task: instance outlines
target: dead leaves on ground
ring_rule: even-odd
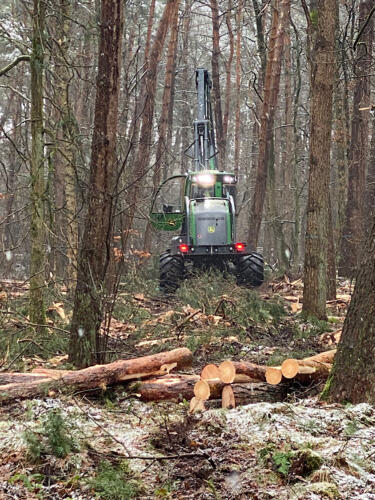
[[[173,331],[181,330],[188,324],[194,328],[202,328],[208,326],[216,326],[220,325],[229,327],[233,324],[226,320],[223,316],[211,314],[205,314],[201,309],[197,309],[188,305],[182,307],[182,311],[169,310],[159,314],[154,318],[144,321],[142,325],[143,327],[148,326],[155,326],[159,324],[170,325]]]
[[[303,299],[303,283],[302,278],[295,280],[290,280],[288,276],[284,275],[279,279],[271,283],[270,286],[272,293],[266,293],[262,294],[262,298],[266,300],[272,299],[272,294],[279,293],[288,304],[292,314],[296,314],[302,311]],[[327,300],[327,309],[331,315],[344,316],[351,299],[352,288],[349,282],[344,282],[337,290],[336,300]]]

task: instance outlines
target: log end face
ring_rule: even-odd
[[[297,375],[299,367],[297,360],[293,359],[287,359],[282,363],[281,368],[281,372],[284,377],[289,379],[293,378]]]
[[[236,372],[236,370],[234,364],[230,361],[225,361],[220,364],[218,368],[219,373],[219,377],[223,383],[229,384],[233,382],[235,378]]]
[[[276,385],[280,383],[282,379],[282,373],[280,368],[270,367],[266,370],[266,382],[272,385]]]

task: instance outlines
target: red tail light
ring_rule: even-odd
[[[241,242],[237,242],[239,243],[235,243],[234,248],[235,246],[236,251],[241,252],[245,250],[246,244]]]
[[[189,246],[185,244],[180,244],[179,247],[179,251],[182,253],[187,253],[189,249]]]

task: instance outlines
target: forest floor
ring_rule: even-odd
[[[70,394],[57,397],[16,401],[0,408],[0,499],[126,499],[130,498],[213,499],[315,499],[326,498],[375,500],[375,409],[369,405],[327,404],[318,399],[323,385],[315,383],[309,386],[291,385],[287,398],[280,402],[259,402],[227,410],[212,408],[201,414],[190,415],[188,402],[143,403],[123,385],[102,391]],[[136,357],[182,346],[192,349],[194,362],[190,373],[198,374],[204,365],[226,359],[251,361],[259,364],[278,365],[286,358],[302,358],[334,347],[333,333],[341,328],[351,292],[350,283],[340,283],[336,300],[328,303],[328,322],[309,321],[301,316],[302,281],[284,276],[270,280],[255,292],[238,286],[214,272],[185,281],[175,296],[169,297],[158,294],[156,281],[140,279],[135,274],[130,282],[120,287],[109,329],[104,328],[103,333],[108,335],[108,350],[112,359]],[[1,286],[0,371],[28,371],[36,367],[70,368],[65,357],[71,306],[64,291],[50,290],[49,328],[36,334],[27,321],[27,287],[21,282],[2,281]]]

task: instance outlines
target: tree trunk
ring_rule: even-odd
[[[326,319],[327,281],[328,226],[331,133],[332,125],[332,103],[334,76],[335,32],[335,22],[336,0],[317,0],[315,13],[317,21],[314,25],[314,45],[311,55],[311,109],[310,134],[309,187],[305,244],[304,284],[303,299],[303,313],[313,315],[321,319]]]
[[[226,146],[224,136],[222,110],[220,84],[220,70],[219,66],[220,46],[220,35],[219,12],[218,4],[217,0],[210,0],[212,16],[213,37],[212,48],[212,56],[211,60],[212,68],[212,80],[214,103],[217,145],[219,152],[219,156],[220,160],[219,164],[221,169],[224,169],[225,163],[225,154]]]
[[[125,222],[125,235],[123,243],[125,249],[128,245],[129,235],[132,228],[137,205],[142,191],[143,181],[145,176],[151,153],[151,142],[155,103],[155,96],[157,80],[157,69],[162,53],[175,5],[177,0],[169,0],[165,6],[150,53],[147,71],[145,77],[145,99],[143,109],[139,146],[135,162],[135,167],[133,173],[133,184],[127,195],[128,201],[128,205],[127,214]]]
[[[345,216],[345,211],[347,184],[348,156],[349,138],[347,118],[348,113],[347,109],[349,105],[348,90],[347,64],[348,52],[343,48],[343,43],[340,39],[340,19],[339,4],[337,1],[336,8],[336,50],[337,56],[336,60],[335,77],[333,104],[334,114],[334,126],[333,124],[334,135],[332,147],[333,152],[332,157],[333,161],[331,198],[332,206],[333,228],[336,248],[341,249],[341,240]]]
[[[234,171],[237,176],[239,171],[240,155],[240,118],[241,104],[240,100],[241,94],[241,42],[242,17],[243,1],[244,0],[240,0],[237,8],[236,19],[236,27],[237,31],[236,38],[236,90],[235,113],[235,124],[234,147]]]
[[[146,91],[146,78],[150,55],[152,29],[154,21],[155,11],[155,0],[151,0],[148,16],[147,27],[147,32],[142,67],[138,69],[138,63],[136,66],[136,75],[142,71],[143,74],[140,79],[136,78],[136,83],[134,87],[135,94],[133,115],[126,135],[128,139],[127,154],[126,156],[129,167],[129,174],[125,176],[124,185],[130,184],[130,189],[127,190],[127,199],[124,203],[126,208],[125,213],[121,214],[119,225],[121,228],[121,236],[122,252],[128,247],[131,238],[132,224],[129,201],[132,197],[133,189],[133,183],[135,179],[136,171],[136,166],[135,161],[137,150],[137,146],[139,146],[139,138],[141,118],[145,109]]]
[[[71,77],[71,73],[67,62],[71,30],[71,0],[61,0],[56,8],[57,15],[56,32],[55,37],[58,42],[58,49],[54,52],[55,101],[58,123],[56,151],[54,156],[55,164],[55,196],[56,224],[53,230],[56,236],[58,248],[56,257],[57,261],[57,277],[65,279],[68,290],[73,290],[77,280],[77,264],[76,260],[78,247],[78,234],[76,188],[76,167],[75,163],[76,155],[75,149],[76,125],[69,99],[69,89]]]
[[[192,119],[192,115],[189,91],[191,85],[189,79],[190,74],[188,64],[190,33],[192,0],[185,0],[185,4],[182,27],[182,44],[181,67],[181,76],[179,88],[181,89],[182,103],[180,114],[181,132],[181,149],[182,153],[181,158],[181,173],[185,173],[188,169],[188,159],[185,153],[192,141],[192,137],[190,134]]]
[[[293,184],[294,154],[293,131],[293,111],[292,88],[292,61],[290,27],[288,26],[285,36],[284,63],[285,99],[284,122],[284,127],[281,131],[284,141],[281,146],[282,166],[281,165],[282,186],[281,197],[282,201],[281,206],[282,214],[278,214],[279,219],[285,219],[285,221],[280,221],[281,228],[280,229],[279,258],[282,268],[288,271],[290,268],[292,259],[296,259],[291,250],[293,229],[294,199],[294,192],[297,188]]]
[[[336,249],[334,237],[334,228],[333,221],[332,204],[331,200],[332,198],[331,193],[329,187],[328,197],[329,195],[328,204],[328,219],[327,223],[328,233],[327,261],[327,300],[336,300]]]
[[[232,10],[232,0],[228,0],[228,3],[226,17],[226,23],[228,31],[229,43],[229,55],[226,64],[226,79],[225,98],[225,102],[223,120],[223,131],[224,141],[226,145],[228,138],[228,127],[230,110],[231,98],[231,75],[232,65],[234,54],[234,37],[233,33],[231,20]],[[222,167],[224,168],[226,164],[228,155],[226,150],[225,162]]]
[[[375,216],[375,117],[373,115],[371,128],[372,128],[371,142],[369,163],[368,168],[367,180],[366,193],[366,208],[371,217]]]
[[[262,78],[260,82],[264,83],[264,79],[266,71],[266,64],[267,60],[266,47],[264,36],[263,17],[259,4],[257,0],[253,0],[253,7],[256,20],[257,44],[258,51],[261,62],[261,70],[260,74]]]
[[[45,259],[45,252],[44,197],[45,193],[44,176],[44,139],[43,104],[43,78],[45,37],[44,33],[45,17],[45,0],[34,0],[33,21],[32,52],[30,61],[31,75],[31,129],[32,141],[31,164],[31,205],[32,209],[30,234],[31,240],[30,273],[30,293],[29,314],[31,323],[45,325],[45,310],[44,297],[45,277],[44,273]]]
[[[155,194],[161,179],[161,170],[166,161],[166,157],[168,152],[167,147],[167,134],[170,116],[170,111],[174,80],[174,71],[178,38],[178,16],[180,0],[176,0],[169,24],[170,26],[170,38],[168,46],[167,63],[165,73],[163,98],[161,115],[159,121],[159,131],[157,151],[153,174],[153,195]],[[144,243],[144,250],[150,253],[152,242],[152,227],[150,222],[148,221],[145,232]]]
[[[278,98],[281,68],[285,31],[285,27],[288,20],[288,14],[290,7],[290,0],[276,0],[273,10],[272,26],[266,68],[264,87],[264,98],[262,108],[260,133],[259,138],[259,152],[254,195],[250,215],[248,239],[249,246],[254,249],[256,248],[258,241],[266,192],[267,179],[270,149],[269,146],[272,140],[274,119],[277,102]]]
[[[69,360],[80,368],[103,360],[99,331],[105,308],[105,280],[110,257],[112,235],[116,169],[116,141],[118,110],[118,102],[120,75],[121,45],[123,33],[123,1],[101,0],[101,27],[94,128],[92,147],[88,203],[88,208],[82,245],[79,256],[78,277],[74,304],[69,351]]]
[[[338,402],[348,401],[354,404],[365,402],[375,405],[375,358],[374,354],[375,336],[375,221],[366,243],[361,264],[357,275],[356,282],[352,298],[344,324],[331,375],[323,393],[323,397]]]
[[[351,137],[348,179],[347,201],[345,213],[345,220],[341,244],[341,257],[339,263],[339,276],[354,277],[360,256],[360,251],[364,238],[364,206],[366,175],[366,167],[368,159],[368,132],[370,93],[370,81],[369,70],[372,62],[373,20],[371,17],[356,48],[357,52],[354,71],[355,75],[355,84],[353,104],[353,115],[351,129]],[[372,0],[361,0],[358,24],[361,29],[373,6]]]
[[[294,96],[293,103],[293,130],[294,142],[293,147],[294,153],[293,158],[292,183],[294,190],[293,203],[294,201],[294,223],[291,236],[291,247],[293,259],[293,267],[295,271],[300,269],[300,244],[301,222],[301,196],[303,183],[300,177],[300,171],[299,167],[301,143],[299,131],[299,116],[298,111],[300,107],[300,97],[302,85],[301,64],[302,44],[296,26],[292,24],[296,40],[296,68],[294,74],[294,85],[293,92]]]

